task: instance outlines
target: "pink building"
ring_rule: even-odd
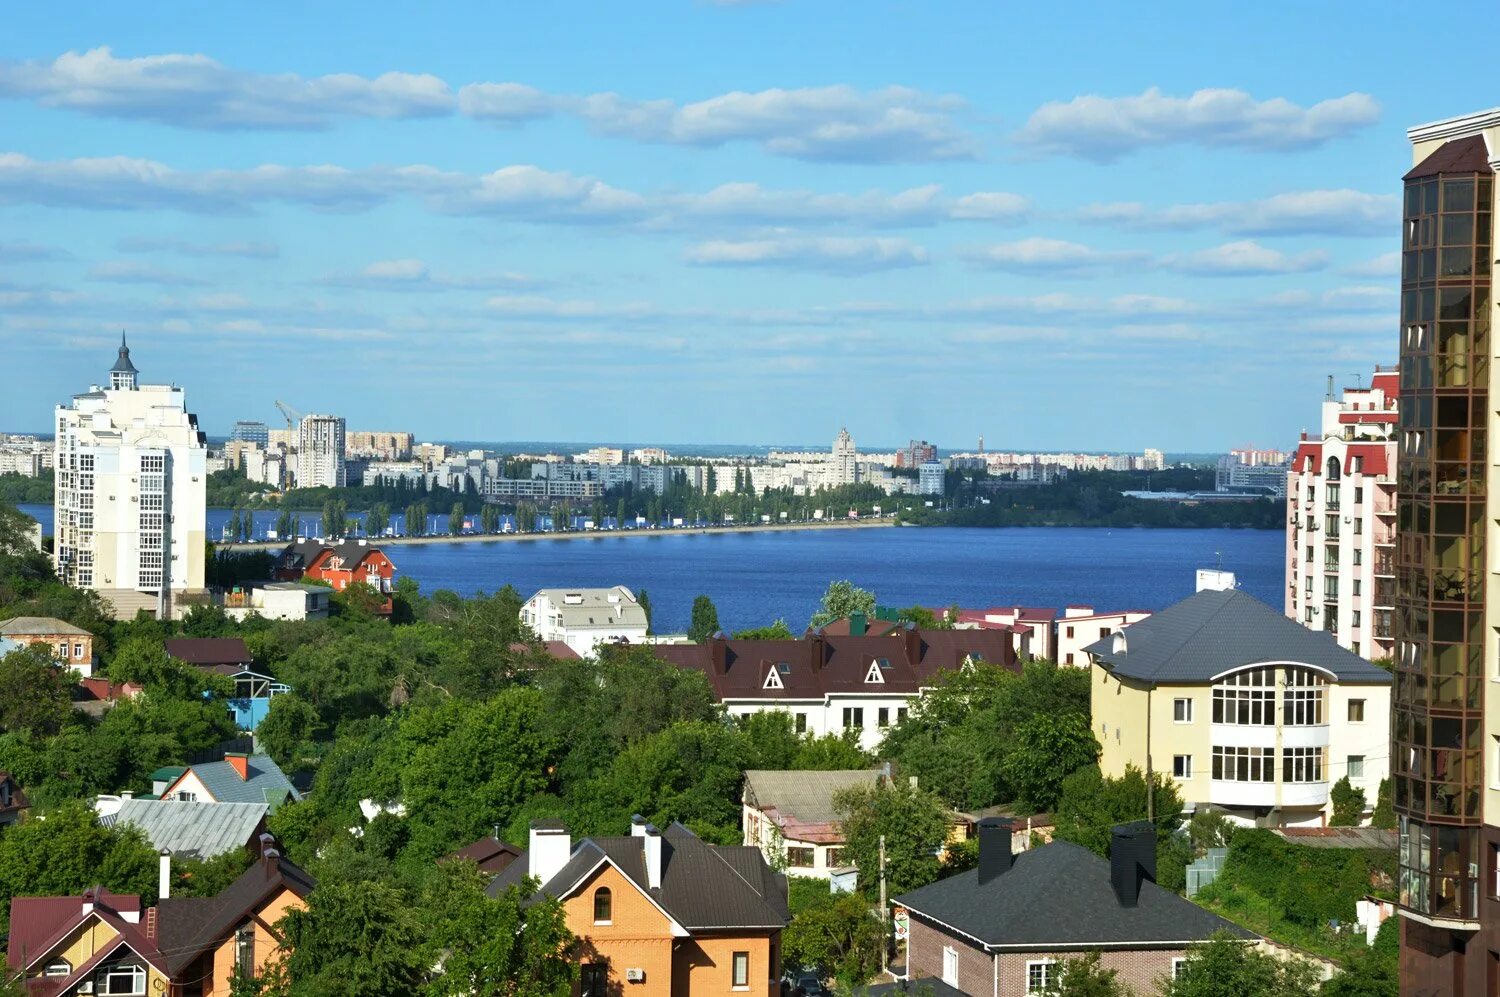
[[[1096,612],[1094,607],[1085,605],[1069,605],[1056,623],[1056,662],[1088,668],[1091,660],[1083,648],[1151,615],[1149,610],[1127,610],[1112,612]]]
[[[1396,450],[1398,374],[1378,367],[1368,387],[1344,390],[1341,400],[1330,394],[1323,404],[1321,439],[1308,439],[1304,432],[1288,476],[1288,515],[1285,606],[1287,615],[1312,629],[1332,632],[1339,644],[1370,659],[1392,656],[1391,620],[1394,602]]]

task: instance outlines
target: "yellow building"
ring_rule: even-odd
[[[1102,747],[1100,766],[1106,776],[1119,777],[1128,766],[1173,777],[1186,807],[1221,809],[1239,822],[1261,826],[1320,826],[1331,813],[1330,788],[1342,777],[1365,793],[1368,813],[1389,770],[1390,674],[1339,646],[1330,634],[1306,629],[1255,598],[1232,588],[1232,575],[1204,571],[1196,595],[1090,645],[1092,728]]]
[[[639,994],[681,997],[707,995],[780,995],[780,933],[788,921],[786,878],[772,871],[756,847],[707,845],[681,824],[670,825],[663,833],[636,816],[629,836],[591,837],[574,843],[561,822],[540,820],[532,825],[527,851],[504,868],[488,888],[495,897],[530,876],[541,882],[541,893],[561,901],[569,928],[577,938],[578,997]]]

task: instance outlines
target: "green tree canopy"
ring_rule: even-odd
[[[1058,775],[1074,772],[1097,761],[1101,748],[1090,729],[1087,715],[1068,712],[1059,715],[1039,714],[1022,722],[1015,730],[1013,740],[1001,762],[1001,773],[1015,794],[1016,807],[1028,813],[1049,812],[1056,807],[1061,789]]]
[[[687,636],[689,640],[698,643],[705,642],[720,630],[719,620],[716,608],[709,596],[700,594],[694,600],[691,613],[691,621]]]
[[[289,911],[279,923],[290,949],[285,965],[293,994],[299,997],[341,997],[353,993],[378,997],[408,997],[423,989],[432,953],[420,915],[400,890],[383,882],[323,881],[309,896],[306,908]]]
[[[885,839],[886,876],[889,894],[894,895],[918,888],[936,879],[940,868],[937,854],[945,840],[949,829],[948,810],[937,795],[902,782],[878,787],[855,787],[838,792],[833,799],[845,836],[844,858],[858,867],[860,888],[870,892],[878,883],[880,868],[880,839]]]
[[[1244,942],[1221,933],[1209,942],[1191,950],[1186,962],[1175,979],[1165,978],[1159,981],[1163,997],[1224,997],[1228,995],[1255,995],[1259,997],[1303,997],[1317,992],[1320,978],[1317,966],[1310,962],[1294,959],[1283,960],[1257,950]]]
[[[830,583],[822,599],[819,610],[812,617],[809,625],[813,627],[821,627],[857,612],[873,618],[876,608],[876,598],[874,593],[858,587],[848,580],[837,580]]]
[[[139,830],[132,827],[107,828],[100,826],[91,806],[80,802],[53,809],[44,820],[27,820],[8,828],[0,840],[0,910],[8,924],[10,898],[20,895],[74,895],[99,884],[112,892],[141,895],[148,904],[156,897],[158,856]]]
[[[0,730],[45,736],[56,733],[71,716],[71,692],[74,682],[71,670],[57,663],[50,645],[32,644],[0,656]]]

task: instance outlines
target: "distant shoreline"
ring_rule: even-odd
[[[886,528],[897,526],[893,518],[884,517],[879,519],[836,520],[781,524],[746,524],[742,525],[674,528],[520,533],[440,535],[401,537],[362,538],[371,546],[414,546],[465,543],[582,540],[600,540],[629,537],[657,537],[690,535]],[[288,540],[216,543],[215,549],[235,552],[263,550],[284,547]]]

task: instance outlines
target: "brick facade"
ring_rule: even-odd
[[[1160,991],[1159,981],[1171,976],[1174,959],[1185,958],[1186,952],[1181,949],[1102,949],[1100,963],[1101,969],[1118,971],[1117,980],[1137,994],[1153,994]],[[1060,963],[1069,958],[1079,958],[1084,952],[1060,952],[1004,953],[999,956],[999,980],[998,997],[1026,997],[1027,962],[1049,960]]]
[[[928,977],[943,979],[944,948],[952,948],[957,954],[958,968],[957,987],[965,993],[975,997],[994,994],[994,960],[971,940],[950,932],[935,924],[923,920],[916,912],[911,912],[908,948],[908,968],[910,979]]]

